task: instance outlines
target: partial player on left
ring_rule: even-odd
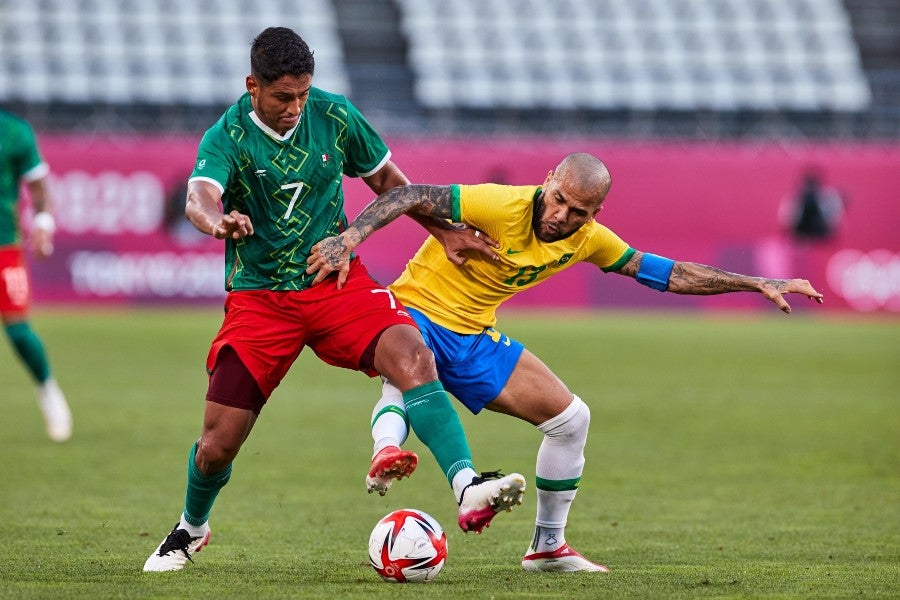
[[[25,120],[0,110],[0,319],[14,351],[22,361],[37,386],[37,399],[44,417],[48,436],[55,442],[67,441],[72,435],[72,416],[67,402],[53,375],[43,343],[32,328],[28,318],[31,297],[29,276],[25,260],[19,214],[21,210],[22,188],[27,188],[34,211],[29,238],[29,246],[37,257],[43,259],[53,253],[53,236],[55,224],[47,181],[50,169],[41,156],[33,129]]]

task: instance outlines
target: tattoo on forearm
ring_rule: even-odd
[[[410,212],[442,218],[450,218],[452,214],[452,200],[449,186],[413,185],[407,185],[394,188],[383,194],[367,206],[354,221],[352,227],[358,231],[360,236],[360,242],[365,239],[373,232],[405,213]]]
[[[637,253],[629,259],[626,263],[618,272],[623,275],[631,277],[636,277],[639,267],[640,263],[640,259]]]
[[[767,278],[763,280],[764,285],[774,287],[778,292],[783,293],[788,293],[788,280],[780,279],[771,279]]]
[[[413,204],[415,212],[439,218],[450,218],[452,215],[452,200],[449,186],[407,186],[420,189],[417,202]]]
[[[757,289],[759,278],[727,272],[720,269],[696,263],[677,261],[674,266],[669,279],[669,291],[676,293],[702,295],[710,295],[738,291],[753,291]]]

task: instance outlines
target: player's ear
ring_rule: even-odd
[[[251,95],[255,97],[257,95],[259,87],[258,83],[255,78],[251,75],[247,75],[245,81],[245,85],[247,90]]]

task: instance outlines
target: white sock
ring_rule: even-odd
[[[478,473],[473,469],[467,467],[457,472],[453,478],[451,485],[458,504],[461,499],[462,494],[465,487],[472,483],[473,478],[477,477]]]
[[[191,537],[201,537],[205,535],[209,528],[208,526],[208,522],[203,524],[204,525],[196,526],[191,524],[186,521],[184,515],[182,514],[178,528],[186,530]]]
[[[43,403],[49,403],[56,399],[61,404],[65,403],[65,397],[55,378],[51,377],[46,380],[37,386],[39,400]]]
[[[565,545],[565,532],[564,528],[551,528],[536,526],[533,540],[530,548],[535,552],[552,552]]]
[[[572,402],[563,412],[539,425],[538,429],[545,434],[537,456],[536,475],[539,480],[554,482],[580,481],[584,465],[584,451],[590,420],[590,411],[586,404],[575,395]],[[535,539],[534,543],[544,546],[558,546],[556,542],[564,542],[563,534],[571,504],[577,494],[577,489],[550,490],[537,488],[537,509]]]
[[[50,377],[38,385],[40,393],[44,394],[52,392],[59,391],[59,387],[54,377]]]
[[[383,379],[382,397],[375,406],[372,413],[371,432],[374,444],[373,456],[386,447],[393,446],[399,447],[407,439],[409,430],[405,414],[405,405],[400,390],[387,381]]]

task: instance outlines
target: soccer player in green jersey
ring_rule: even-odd
[[[53,252],[53,235],[55,227],[47,181],[50,167],[41,157],[33,130],[26,121],[8,113],[0,111],[0,314],[6,335],[38,386],[38,401],[44,416],[48,436],[54,441],[61,442],[68,440],[72,432],[72,416],[67,402],[52,373],[43,343],[32,328],[28,318],[30,302],[30,283],[25,260],[19,223],[19,203],[23,182],[27,188],[34,211],[30,240],[31,249],[38,258],[45,258]]]
[[[518,342],[494,329],[497,307],[508,298],[583,260],[606,272],[624,274],[653,289],[681,294],[707,295],[741,291],[758,292],[789,314],[786,293],[798,293],[822,303],[822,296],[804,279],[768,279],[731,273],[695,263],[672,260],[636,250],[595,220],[612,182],[606,166],[593,155],[578,153],[567,156],[546,178],[542,186],[462,185],[440,186],[414,185],[395,188],[375,199],[342,234],[316,244],[308,261],[318,280],[335,271],[344,276],[352,250],[377,229],[407,211],[465,223],[499,241],[498,260],[471,259],[461,267],[449,265],[432,239],[426,241],[391,288],[413,315],[436,358],[440,378],[446,389],[476,414],[484,408],[517,417],[535,425],[544,435],[536,463],[537,515],[534,536],[521,565],[528,571],[607,571],[606,567],[589,561],[566,543],[565,530],[568,513],[581,479],[590,415],[589,407],[540,360]],[[373,415],[372,433],[376,444],[396,447],[407,438],[407,428],[400,417],[404,398],[388,382]]]
[[[414,320],[388,289],[373,281],[357,256],[337,284],[338,276],[312,288],[305,260],[317,240],[337,234],[346,227],[341,177],[358,175],[377,193],[408,183],[381,138],[346,98],[312,87],[314,59],[306,43],[291,29],[276,27],[266,29],[253,41],[247,91],[203,136],[188,187],[186,215],[199,231],[225,241],[225,318],[207,357],[209,380],[201,436],[189,453],[185,505],[178,523],[144,564],[144,571],[179,571],[209,540],[208,516],[218,492],[229,480],[234,460],[266,401],[307,344],[325,363],[387,377],[402,393],[411,427],[434,454],[458,499],[460,526],[478,532],[499,512],[520,504],[526,482],[520,474],[476,473],[460,421],[437,377],[433,354],[425,345]],[[391,479],[408,475],[416,465],[416,454],[393,447],[375,454],[370,474]],[[436,236],[459,234],[459,230],[436,227],[434,221],[422,223]],[[447,254],[457,256],[451,243]]]

